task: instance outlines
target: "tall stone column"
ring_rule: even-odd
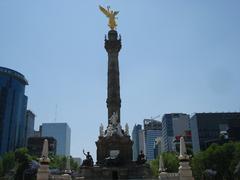
[[[111,29],[108,33],[108,38],[105,38],[105,48],[108,54],[108,79],[107,96],[107,100],[106,100],[108,111],[108,125],[110,122],[109,120],[115,111],[118,115],[118,123],[120,123],[120,109],[121,105],[120,92],[119,70],[118,56],[121,48],[121,39],[118,35],[117,31]]]
[[[108,126],[105,134],[102,125],[100,128],[100,135],[98,141],[96,142],[97,150],[97,164],[101,166],[107,166],[112,163],[116,165],[125,165],[131,163],[132,159],[132,145],[133,143],[130,138],[128,130],[128,126],[126,126],[126,131],[124,132],[121,127],[120,122],[120,111],[121,105],[120,92],[119,71],[119,67],[118,56],[121,49],[121,39],[116,30],[110,30],[108,33],[108,37],[105,38],[105,48],[108,54],[108,74],[107,97],[106,101],[108,110]]]

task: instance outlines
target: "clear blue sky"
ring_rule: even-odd
[[[26,93],[29,98],[28,106],[36,115],[36,129],[42,122],[54,122],[56,105],[57,103],[57,122],[67,122],[70,126],[72,131],[71,152],[73,156],[82,156],[82,148],[95,154],[96,149],[95,142],[98,136],[100,123],[107,125],[106,91],[107,83],[107,54],[104,48],[104,35],[108,32],[107,19],[98,9],[98,5],[109,6],[120,11],[117,30],[122,36],[122,49],[120,53],[120,73],[122,106],[121,111],[122,127],[127,121],[131,129],[136,122],[142,124],[143,119],[160,114],[175,112],[183,112],[187,113],[206,112],[239,111],[240,105],[240,0],[210,0],[196,1],[150,0],[117,0],[113,1],[91,0],[0,0],[0,66],[11,68],[23,73],[29,81],[29,85],[26,89]]]

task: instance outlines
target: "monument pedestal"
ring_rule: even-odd
[[[193,176],[192,175],[192,171],[190,166],[189,165],[189,161],[180,161],[179,174],[179,179],[182,180],[194,180]]]
[[[152,178],[151,174],[151,170],[149,165],[147,164],[137,165],[133,162],[127,165],[123,166],[115,167],[116,166],[108,167],[101,166],[87,167],[81,167],[80,170],[80,177],[86,179],[95,179],[99,180],[112,179],[150,179]]]
[[[47,164],[41,164],[38,170],[37,176],[37,180],[48,180],[49,178],[49,173],[50,175],[49,169],[49,165]]]
[[[127,164],[132,161],[132,147],[133,143],[130,138],[130,136],[125,136],[127,135],[122,136],[114,135],[113,136],[99,137],[98,141],[96,142],[97,150],[97,165],[101,165],[104,164],[108,158],[111,165],[111,159],[113,163],[117,163],[114,165],[122,165]],[[114,157],[112,157],[115,152],[116,155],[116,157],[115,162],[113,158]]]
[[[92,167],[82,166],[80,169],[80,177],[87,179],[99,179],[97,180],[106,179],[148,179],[152,178],[152,175],[150,167],[148,164],[138,164],[132,161],[132,147],[133,143],[131,140],[129,135],[124,135],[120,136],[116,134],[111,135],[113,136],[100,136],[96,143],[97,149],[97,165]]]

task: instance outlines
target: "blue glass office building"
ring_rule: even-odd
[[[57,143],[56,154],[58,155],[69,156],[70,154],[70,146],[71,134],[71,130],[67,123],[43,123],[42,125],[41,132],[41,136],[52,137],[56,139]]]
[[[139,155],[141,150],[140,149],[140,144],[139,146],[140,142],[139,142],[140,140],[139,133],[142,129],[142,126],[140,124],[136,125],[135,123],[135,125],[132,132],[132,138],[133,144],[132,148],[133,152],[133,160],[136,161],[138,156]]]
[[[0,155],[6,152],[13,151],[17,148],[25,146],[26,139],[25,135],[26,123],[25,119],[27,106],[27,96],[25,96],[25,87],[28,83],[24,76],[18,72],[4,67],[0,67]]]
[[[153,160],[154,158],[154,145],[155,139],[162,136],[162,123],[159,121],[151,119],[144,119],[144,134],[145,138],[146,156],[147,160]]]
[[[27,110],[26,113],[26,125],[25,129],[26,143],[27,145],[27,141],[29,140],[26,140],[30,137],[33,137],[34,135],[34,129],[35,119],[35,115],[31,110]]]

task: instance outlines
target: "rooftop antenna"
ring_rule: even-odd
[[[55,114],[54,121],[56,124],[57,120],[57,115],[58,105],[56,103],[55,110]]]

